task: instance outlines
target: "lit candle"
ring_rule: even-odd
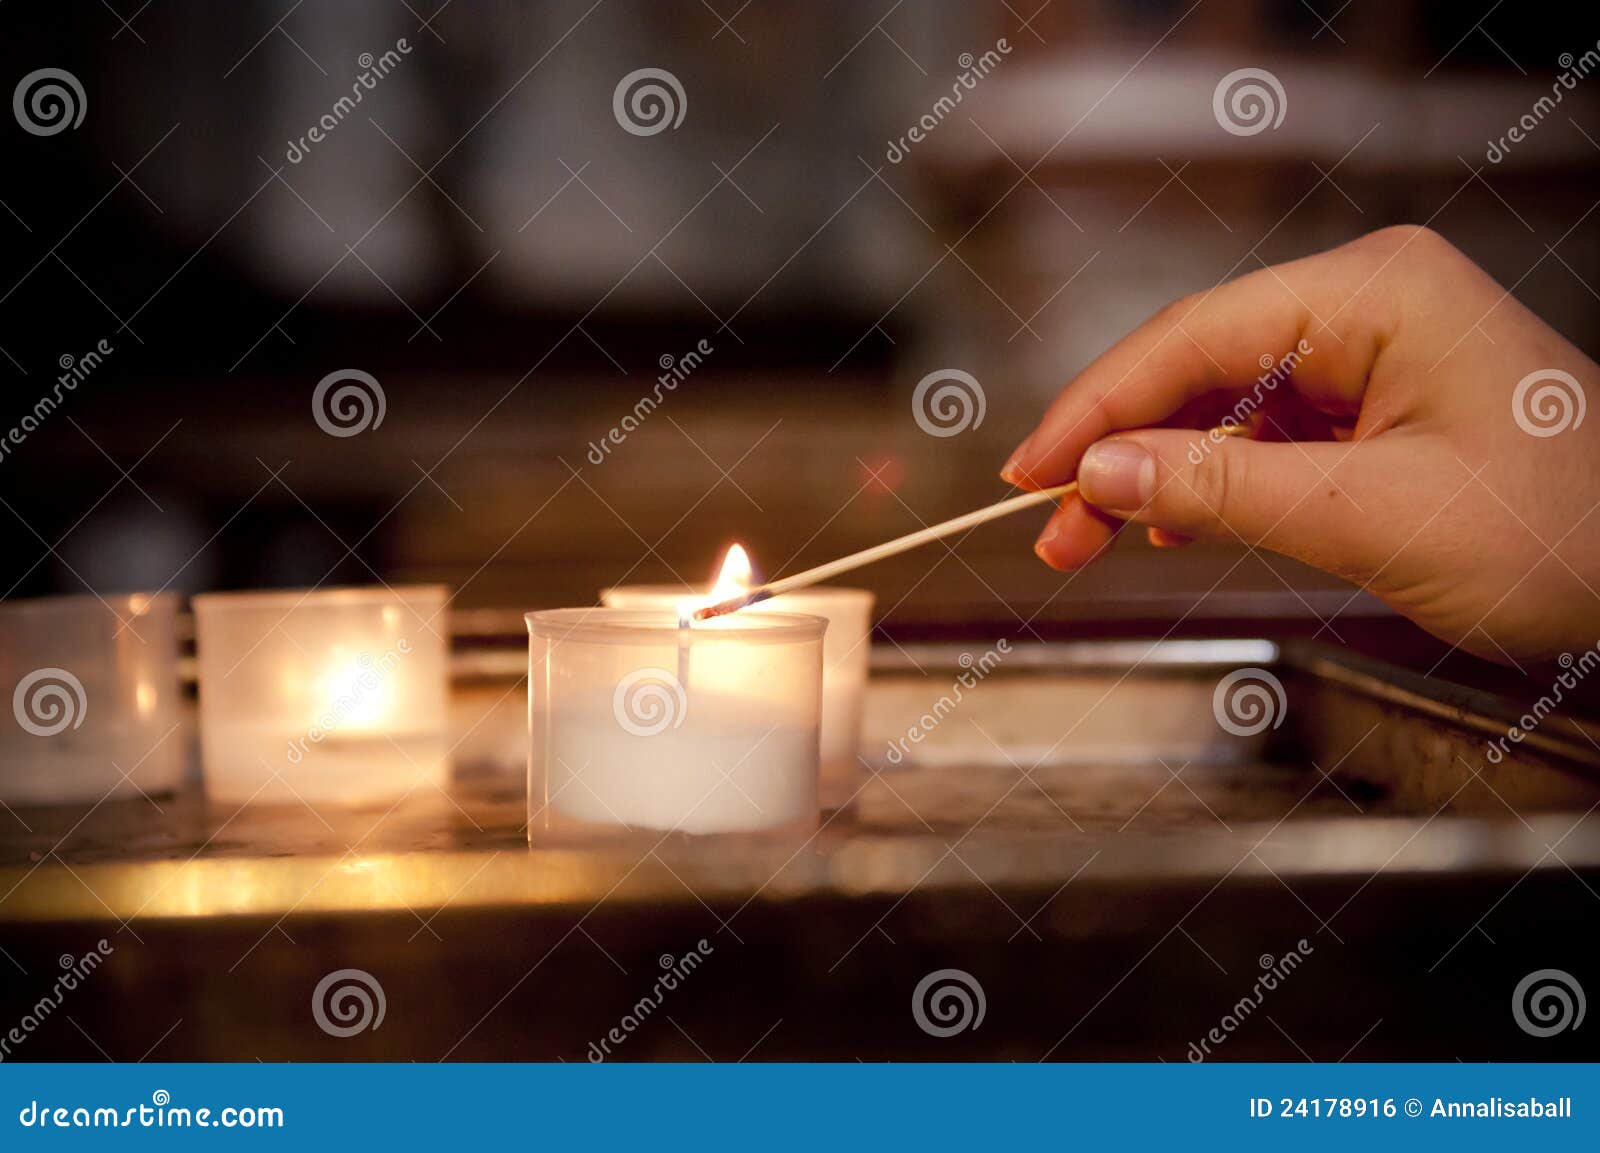
[[[820,733],[820,797],[823,808],[835,808],[847,802],[856,791],[861,777],[859,748],[870,651],[871,613],[875,597],[868,590],[816,587],[780,595],[745,609],[739,615],[772,612],[820,616],[829,621],[823,644],[823,676]],[[599,597],[607,608],[687,612],[737,595],[754,585],[753,568],[745,548],[736,544],[730,547],[713,587],[702,594],[674,585],[623,586],[602,590]],[[697,624],[700,628],[722,617]]]
[[[823,621],[812,617],[770,614],[682,628],[676,609],[668,611],[569,609],[530,613],[530,720],[529,841],[643,832],[721,833],[805,829],[817,823],[817,749]]]
[[[420,786],[444,784],[447,693],[446,590],[436,586],[393,589],[295,590],[269,593],[211,594],[195,598],[204,777],[208,797],[226,801],[374,802],[395,799]]]

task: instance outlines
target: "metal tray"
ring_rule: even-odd
[[[18,812],[0,839],[0,1023],[24,1015],[54,978],[58,956],[79,956],[104,937],[113,955],[10,1059],[584,1059],[628,1014],[650,1009],[609,1051],[611,1059],[957,1059],[1594,1058],[1593,1029],[1537,1038],[1518,1027],[1510,997],[1526,973],[1555,967],[1593,984],[1600,873],[1600,751],[1574,720],[1551,715],[1493,764],[1486,751],[1522,711],[1506,702],[1326,648],[1244,640],[1018,645],[949,710],[940,709],[981,649],[918,645],[875,652],[861,792],[809,839],[648,837],[598,848],[529,851],[523,839],[523,698],[511,650],[471,649],[460,660],[455,787],[384,809],[214,808],[197,795]],[[382,1028],[337,1038],[317,1027],[310,998],[328,972],[361,968],[386,992]],[[920,981],[953,968],[983,991],[982,1023],[945,1037],[912,1007]],[[1244,667],[1282,686],[1271,724],[1222,726],[1216,713],[1219,681]],[[705,944],[705,961],[658,1005],[649,1004],[662,965]],[[1293,952],[1299,966],[1258,1005],[1259,977]]]

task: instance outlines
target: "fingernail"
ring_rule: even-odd
[[[1059,527],[1051,520],[1046,526],[1034,543],[1034,550],[1037,556],[1048,564],[1050,562],[1046,552],[1048,546],[1060,536]]]
[[[1021,478],[1019,467],[1020,462],[1026,454],[1033,438],[1030,434],[1013,452],[1002,467],[999,474],[1001,479],[1011,484],[1016,484]]]
[[[1090,447],[1081,461],[1078,472],[1080,491],[1086,500],[1102,508],[1114,510],[1134,510],[1140,508],[1154,495],[1156,467],[1154,458],[1142,447],[1131,441],[1102,441]]]

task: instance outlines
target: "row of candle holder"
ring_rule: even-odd
[[[441,585],[209,594],[193,598],[202,762],[207,795],[220,801],[373,800],[398,795],[418,783],[442,779],[447,715],[446,591]],[[182,786],[189,750],[182,730],[177,595],[137,593],[56,597],[0,604],[0,685],[12,689],[12,710],[0,723],[0,799],[12,804],[83,802],[171,792]]]
[[[712,832],[799,828],[816,823],[820,807],[845,802],[854,790],[873,597],[859,590],[819,589],[782,597],[744,613],[683,627],[680,614],[685,588],[650,586],[605,590],[602,607],[529,613],[529,839],[584,838],[637,830]],[[207,798],[224,803],[377,803],[445,782],[449,750],[447,590],[440,586],[205,594],[193,598],[201,760]],[[12,805],[82,802],[168,793],[182,786],[187,762],[179,680],[178,597],[170,593],[64,597],[0,604],[0,685],[12,687],[12,714],[0,722],[0,800]]]

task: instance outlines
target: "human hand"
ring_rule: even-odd
[[[1259,271],[1171,304],[1099,357],[1068,385],[1002,470],[1002,479],[1030,490],[1078,479],[1080,487],[1052,516],[1034,548],[1048,565],[1071,570],[1096,558],[1124,519],[1143,524],[1157,545],[1176,545],[1198,536],[1235,540],[1291,556],[1363,586],[1436,636],[1494,661],[1537,659],[1588,649],[1600,640],[1600,420],[1582,421],[1586,390],[1600,389],[1600,369],[1435,232],[1404,225],[1374,233],[1328,252]],[[1197,431],[1230,420],[1248,420],[1254,439],[1221,437]]]

